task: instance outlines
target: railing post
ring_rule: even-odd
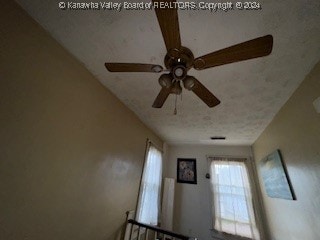
[[[131,228],[130,233],[129,240],[133,239],[132,238],[133,224],[129,223],[131,224]]]
[[[146,228],[145,239],[146,240],[148,240],[148,235],[149,229]]]
[[[140,238],[140,225],[138,228],[137,240],[141,239]]]
[[[160,237],[164,240],[168,239],[169,240],[176,240],[174,239],[181,240],[198,240],[195,238],[191,238],[187,236],[160,228],[156,226],[141,223],[136,221],[132,219],[128,219],[128,224],[132,224],[131,225],[130,237],[129,240],[140,240],[141,228],[145,229],[145,235],[144,240],[149,240],[149,234],[149,230],[153,230],[154,236],[150,236],[151,237],[155,240],[159,237]],[[136,234],[137,232],[137,236],[136,238]]]

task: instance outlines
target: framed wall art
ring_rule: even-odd
[[[264,184],[267,195],[272,198],[278,198],[290,200],[296,200],[289,178],[281,157],[280,151],[276,150],[261,160],[260,165],[260,170]]]
[[[178,183],[182,183],[197,184],[197,176],[196,163],[196,159],[190,159],[182,158],[178,158],[177,161],[177,181]]]

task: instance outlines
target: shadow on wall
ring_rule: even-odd
[[[105,239],[108,240],[123,240],[125,235],[126,225],[126,219],[123,221],[125,221],[120,227],[109,236]]]

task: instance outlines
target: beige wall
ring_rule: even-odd
[[[257,162],[276,149],[280,149],[284,161],[298,201],[290,201],[286,200],[269,198],[266,193],[260,176],[260,184],[262,189],[263,199],[273,240],[320,240],[320,132],[320,114],[315,112],[312,102],[320,96],[320,64],[319,62],[275,117],[271,123],[253,145],[254,156]]]
[[[104,240],[115,239],[125,220],[125,211],[135,208],[147,137],[160,146],[163,142],[157,137],[130,111],[95,79],[83,66],[70,55],[12,1],[1,1],[0,16],[0,167],[0,239],[6,240],[29,239]]]

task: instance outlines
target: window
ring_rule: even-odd
[[[211,162],[210,169],[212,177],[211,179],[214,203],[214,228],[219,231],[252,239],[260,239],[259,233],[256,224],[252,201],[252,197],[247,170],[244,160],[240,161],[239,159],[213,158]]]
[[[154,225],[157,225],[158,223],[160,208],[160,196],[162,176],[162,153],[154,146],[149,142],[148,144],[146,156],[140,188],[139,200],[137,210],[136,220],[142,223]]]

